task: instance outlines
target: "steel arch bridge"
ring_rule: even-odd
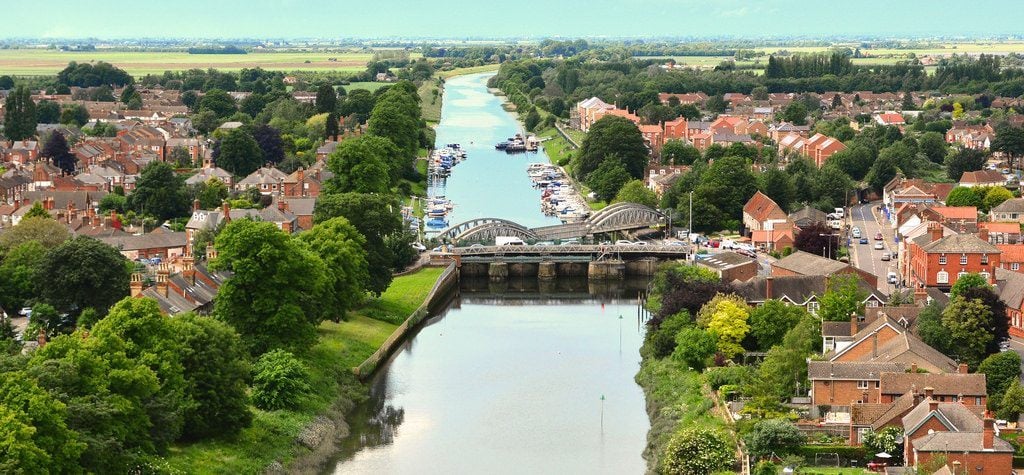
[[[650,227],[659,223],[665,217],[662,213],[645,205],[634,203],[616,203],[598,211],[582,222],[549,226],[531,229],[509,220],[498,218],[480,218],[467,221],[450,227],[440,232],[436,238],[450,242],[471,241],[490,241],[499,236],[512,236],[527,240],[580,238],[590,235]]]

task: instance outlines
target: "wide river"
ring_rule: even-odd
[[[636,291],[625,285],[599,289],[585,281],[566,280],[541,286],[534,278],[498,286],[484,282],[463,282],[460,292],[383,365],[372,381],[371,398],[349,416],[353,434],[343,441],[334,473],[345,474],[642,474],[647,466],[641,456],[649,426],[643,393],[633,380],[639,367],[642,332],[637,318]],[[493,144],[519,132],[519,124],[486,89],[487,74],[456,77],[447,82],[437,144],[459,143],[468,149],[468,160],[456,166],[444,189],[436,190],[456,203],[452,224],[476,217],[504,217],[531,227],[556,222],[539,213],[539,192],[531,187],[525,169],[527,162],[548,160],[544,154],[508,155],[494,150]]]

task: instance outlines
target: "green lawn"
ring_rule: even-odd
[[[430,123],[437,123],[441,120],[442,97],[443,88],[437,79],[431,78],[430,80],[424,81],[418,89],[418,93],[421,99],[421,114],[423,119]]]
[[[572,146],[553,126],[536,132],[537,136],[543,140],[542,145],[551,162],[555,164],[564,165],[568,163],[574,153]]]
[[[352,370],[373,353],[393,332],[399,323],[421,304],[443,269],[427,268],[413,274],[398,277],[379,299],[371,299],[360,309],[350,314],[348,320],[340,323],[324,322],[319,329],[319,342],[301,356],[309,370],[311,391],[297,410],[266,411],[254,410],[254,423],[233,440],[210,440],[192,444],[175,444],[165,460],[168,468],[185,473],[209,473],[240,474],[261,473],[267,465],[276,460],[287,462],[307,450],[295,445],[295,437],[316,415],[329,411],[340,394],[355,402],[366,397],[367,388],[357,380]],[[387,315],[386,319],[377,317]]]
[[[347,91],[358,89],[364,89],[373,92],[383,87],[387,86],[392,85],[392,83],[382,82],[353,82],[349,84],[342,86]]]

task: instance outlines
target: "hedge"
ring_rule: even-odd
[[[1012,464],[1013,468],[1024,468],[1024,455],[1014,455],[1013,458]]]

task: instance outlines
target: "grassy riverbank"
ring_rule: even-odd
[[[310,451],[294,442],[299,432],[317,416],[338,408],[343,409],[366,397],[367,390],[351,370],[376,351],[404,319],[421,304],[444,269],[425,268],[415,273],[398,277],[380,298],[368,300],[361,308],[350,314],[348,322],[325,322],[320,326],[318,343],[301,356],[310,372],[310,392],[301,406],[295,410],[266,411],[254,410],[253,424],[234,439],[175,445],[167,458],[169,468],[185,473],[214,473],[237,474],[261,473],[272,462],[279,461],[285,464]]]

